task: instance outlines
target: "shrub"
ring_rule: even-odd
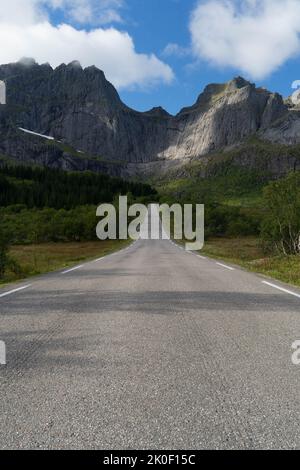
[[[300,172],[296,172],[290,174],[281,180],[271,183],[264,189],[264,197],[265,215],[261,229],[261,236],[263,241],[271,246],[281,253],[287,255],[300,253]]]

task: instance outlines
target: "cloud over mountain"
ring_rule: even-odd
[[[127,32],[121,31],[114,26],[104,27],[102,24],[122,21],[119,10],[122,5],[123,0],[53,0],[47,1],[41,0],[0,0],[0,43],[6,45],[0,49],[0,63],[16,61],[25,56],[33,57],[39,62],[49,62],[52,66],[56,66],[63,62],[68,63],[76,59],[80,61],[83,66],[95,65],[104,70],[109,80],[118,88],[147,87],[157,82],[171,83],[173,76],[173,72],[171,68],[153,54],[145,54],[137,53],[133,39]],[[64,20],[59,24],[54,24],[51,20],[51,14],[59,8]],[[79,29],[78,22],[85,23]],[[86,25],[90,22],[89,29]]]

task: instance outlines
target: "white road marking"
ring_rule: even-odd
[[[207,258],[201,255],[195,255],[201,259],[206,260]]]
[[[29,285],[26,285],[22,287],[6,292],[2,294],[0,294],[0,298],[3,297],[7,296],[14,293],[21,291],[30,287],[31,285],[32,284],[27,284]]]
[[[77,266],[75,267],[62,272],[61,274],[66,274],[79,269],[84,266],[82,265]]]
[[[269,282],[265,281],[262,281],[263,284],[267,285],[283,292],[289,294],[298,298],[300,298],[300,294],[298,294],[294,292],[278,286]]]
[[[229,270],[233,271],[236,269],[234,268],[221,263],[217,262],[216,264],[220,266]]]
[[[92,261],[92,263],[95,263],[100,261],[104,259],[107,259],[113,256],[120,255],[118,254],[124,253],[130,249],[130,248],[134,246],[135,243],[137,243],[137,241],[127,247],[114,253],[109,254],[99,258]],[[78,269],[77,267],[76,269]]]

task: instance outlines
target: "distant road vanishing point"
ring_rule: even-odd
[[[0,366],[1,414],[0,447],[4,449],[18,448],[73,449],[117,449],[296,448],[300,448],[300,366],[292,365],[292,342],[300,338],[300,291],[222,263],[187,252],[168,240],[147,241],[139,240],[119,253],[63,271],[49,274],[0,290],[0,340],[5,341],[7,352],[7,366]]]

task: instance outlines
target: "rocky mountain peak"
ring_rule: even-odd
[[[230,91],[234,91],[242,88],[252,86],[250,87],[255,87],[255,85],[247,80],[240,76],[236,77],[227,83],[227,90]]]
[[[75,60],[71,62],[68,65],[68,67],[82,69],[81,63],[79,61]]]
[[[154,116],[164,118],[168,118],[172,116],[165,110],[165,109],[160,106],[158,107],[154,107],[148,111],[143,114],[150,116]]]
[[[246,95],[240,92],[245,90],[246,93],[251,90],[255,90],[255,85],[241,77],[237,77],[232,80],[226,83],[221,84],[217,83],[208,84],[203,91],[199,96],[196,102],[193,106],[182,109],[179,114],[185,114],[191,112],[200,111],[205,112],[212,108],[222,99],[227,100],[232,99],[232,95],[236,95],[236,100],[243,100]]]
[[[30,67],[38,65],[35,59],[30,57],[22,57],[17,63],[27,67]]]

